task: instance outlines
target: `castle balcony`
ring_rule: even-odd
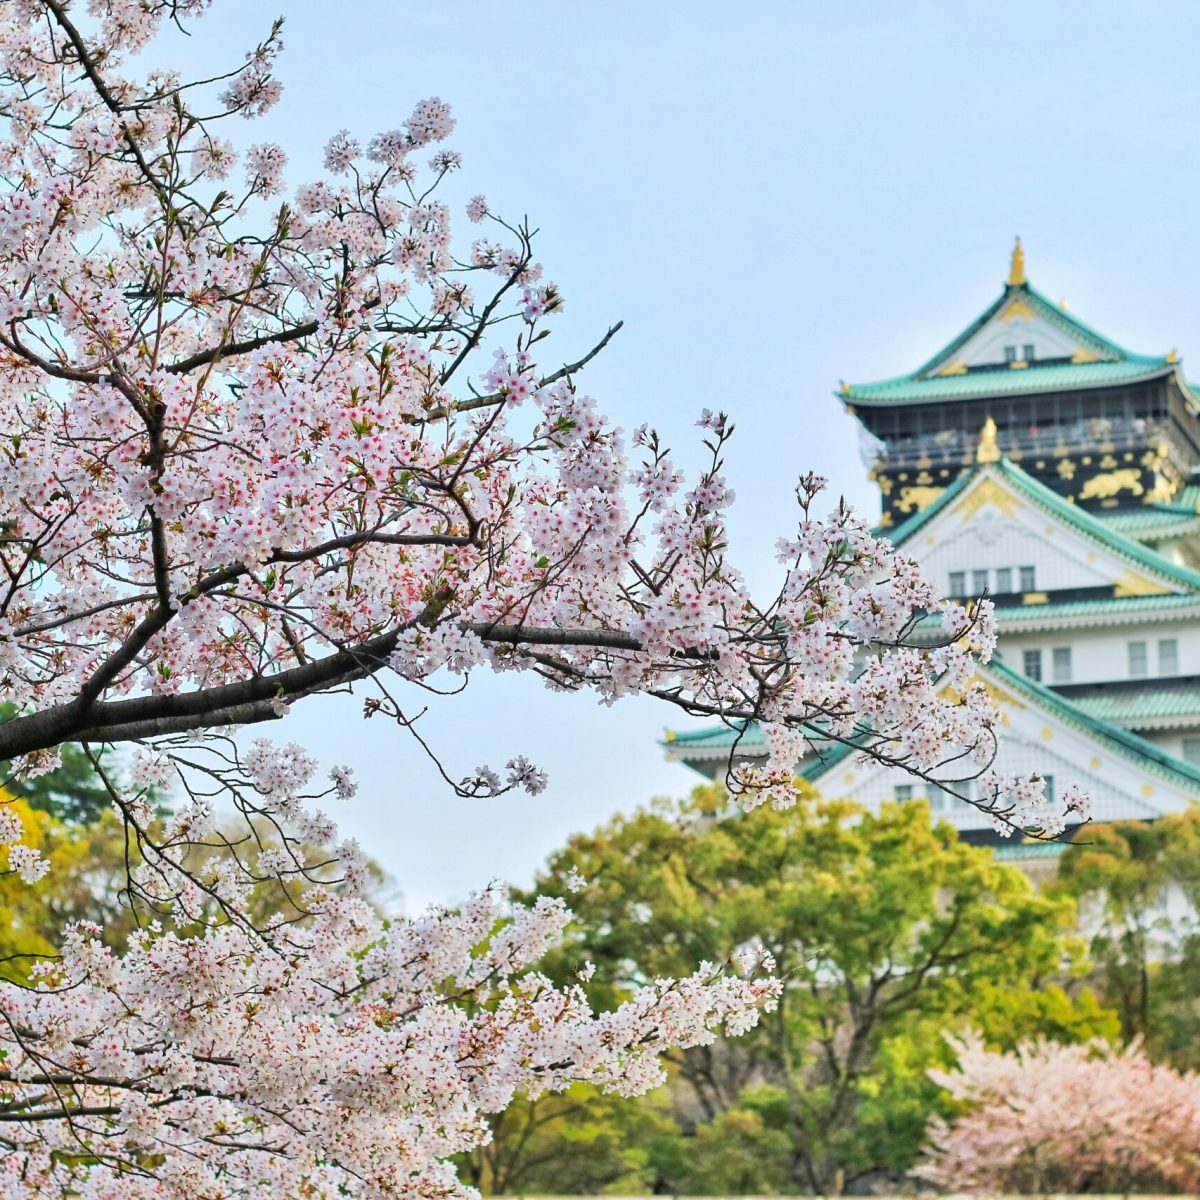
[[[1001,453],[1016,461],[1031,458],[1069,458],[1133,453],[1139,459],[1146,453],[1168,458],[1175,438],[1170,419],[1152,420],[1143,417],[1095,416],[1064,423],[996,426],[996,442]],[[917,469],[968,465],[976,459],[981,439],[978,429],[950,428],[931,432],[881,439],[865,431],[860,444],[865,464],[878,470]]]

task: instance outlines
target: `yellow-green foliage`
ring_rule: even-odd
[[[14,872],[0,872],[0,976],[22,981],[37,958],[54,954],[63,925],[83,918],[105,924],[105,938],[116,946],[130,926],[130,919],[118,900],[125,869],[124,834],[115,816],[109,813],[88,825],[66,824],[6,792],[0,792],[0,802],[20,814],[25,830],[23,842],[38,849],[51,864],[51,871],[37,883],[27,885]]]
[[[680,1055],[673,1085],[680,1115],[700,1126],[688,1148],[705,1159],[715,1190],[820,1190],[904,1171],[919,1151],[926,1120],[946,1102],[927,1071],[952,1061],[944,1033],[976,1027],[998,1048],[1035,1034],[1071,1041],[1116,1034],[1116,1020],[1079,981],[1087,967],[1071,897],[1039,894],[1020,870],[997,861],[991,849],[961,842],[950,824],[932,821],[924,804],[886,805],[877,813],[809,794],[791,810],[740,812],[720,788],[705,786],[683,804],[658,803],[570,841],[550,861],[538,889],[564,896],[576,917],[571,943],[550,962],[552,971],[565,981],[586,958],[597,965],[588,989],[597,1004],[610,1005],[650,978],[688,973],[702,960],[722,962],[737,947],[759,940],[773,955],[786,985],[780,1007],[746,1038]],[[672,1186],[711,1189],[688,1168]],[[578,896],[565,888],[572,868],[589,882]],[[783,1135],[790,1150],[781,1158],[776,1144]]]

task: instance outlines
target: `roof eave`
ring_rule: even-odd
[[[1168,623],[1174,621],[1193,621],[1200,616],[1200,595],[1193,606],[1182,606],[1177,609],[1131,608],[1099,613],[1065,614],[1050,615],[1040,619],[1035,607],[1016,609],[997,609],[997,621],[1001,634],[1025,633],[1129,624],[1131,620],[1147,623]]]
[[[923,382],[905,377],[864,385],[850,385],[849,390],[834,393],[846,404],[855,406],[882,407],[919,403],[955,403],[965,401],[984,401],[1010,398],[1014,395],[1040,395],[1062,390],[1085,391],[1143,383],[1172,374],[1175,370],[1174,365],[1163,362],[1138,375],[1125,377],[1118,380],[1102,380],[1071,384],[1067,387],[1053,383],[1014,392],[997,389],[993,392],[952,392],[942,395],[912,396],[902,400],[894,400],[864,396],[855,391],[856,387],[875,388],[897,382]],[[1008,373],[1001,369],[994,372],[998,377],[1011,378]],[[957,375],[948,378],[963,378]]]

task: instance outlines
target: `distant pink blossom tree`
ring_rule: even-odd
[[[560,901],[511,910],[486,891],[456,911],[387,922],[360,898],[365,858],[313,803],[355,791],[350,771],[336,766],[324,784],[303,748],[231,740],[236,728],[272,722],[305,697],[364,685],[366,714],[418,739],[421,699],[480,667],[537,672],[553,689],[656,696],[692,715],[763,723],[772,752],[766,766],[730,775],[743,801],[789,803],[794,766],[813,736],[856,743],[863,754],[930,778],[963,779],[989,771],[999,718],[971,672],[995,642],[990,607],[945,604],[912,559],[896,552],[844,506],[817,518],[818,476],[799,481],[799,524],[779,546],[781,588],[758,603],[728,558],[723,459],[733,427],[723,413],[701,415],[708,465],[687,483],[653,429],[624,436],[577,387],[577,375],[615,332],[561,366],[540,362],[563,296],[535,262],[529,225],[507,222],[479,195],[464,206],[479,235],[457,244],[441,186],[458,167],[448,106],[434,98],[364,144],[345,131],[328,141],[323,177],[288,190],[284,149],[261,143],[237,154],[223,123],[262,114],[278,99],[279,27],[223,76],[190,81],[167,69],[135,77],[130,61],[161,28],[199,16],[208,0],[9,0],[0,25],[0,690],[17,714],[0,726],[0,756],[28,774],[51,769],[64,742],[87,747],[129,834],[127,897],[143,923],[128,948],[109,947],[96,927],[68,929],[59,958],[34,964],[29,986],[0,985],[0,1194],[89,1198],[453,1196],[462,1191],[446,1159],[487,1139],[487,1118],[514,1097],[584,1081],[632,1094],[660,1080],[659,1051],[747,1028],[779,984],[720,963],[642,989],[616,1012],[592,1013],[580,988],[556,989],[533,965],[569,920]],[[992,779],[976,802],[1003,827],[1062,828],[1039,780]],[[537,764],[519,758],[446,778],[468,797],[545,787]],[[0,841],[11,869],[33,884],[45,869],[11,809],[0,808]],[[108,777],[97,751],[131,746],[134,786]],[[148,803],[149,788],[172,788],[181,799],[166,821]],[[940,614],[941,640],[909,644],[917,620]],[[245,817],[240,836],[216,820],[221,809]]]
[[[987,1193],[1108,1192],[1200,1192],[1200,1076],[1150,1062],[1137,1043],[1123,1050],[1104,1043],[1067,1046],[1041,1041],[1004,1053],[990,1051],[973,1037],[958,1043],[958,1070],[931,1073],[964,1107],[963,1115],[949,1123],[938,1119],[930,1132],[930,1149],[916,1174],[949,1190]]]

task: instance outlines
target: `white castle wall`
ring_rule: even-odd
[[[1028,634],[1001,634],[997,645],[1007,665],[1022,672],[1025,650],[1041,650],[1044,683],[1059,682],[1089,683],[1143,679],[1150,680],[1170,677],[1160,669],[1160,641],[1172,641],[1176,644],[1178,667],[1171,674],[1177,676],[1200,675],[1200,628],[1193,622],[1147,621],[1126,626],[1095,629],[1078,629]],[[1056,680],[1053,674],[1053,648],[1071,647],[1071,680]],[[1131,675],[1129,645],[1132,641],[1146,643],[1147,669],[1142,675]]]

